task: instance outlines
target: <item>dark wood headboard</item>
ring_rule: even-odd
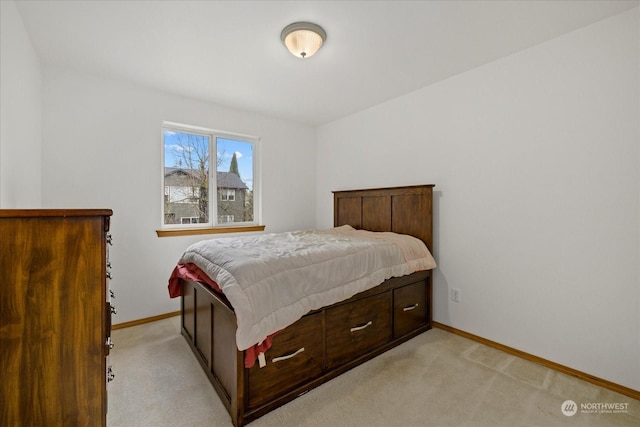
[[[433,252],[432,243],[432,194],[434,185],[424,185],[369,189],[338,191],[333,191],[334,197],[334,226],[350,225],[357,229],[363,229],[373,231],[390,231],[414,236],[424,241],[429,250]]]

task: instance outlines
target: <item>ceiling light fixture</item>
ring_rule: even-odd
[[[319,26],[315,24],[306,22],[297,22],[291,24],[284,28],[281,34],[281,39],[290,52],[297,57],[302,58],[308,58],[317,52],[323,44],[326,39],[326,32]]]

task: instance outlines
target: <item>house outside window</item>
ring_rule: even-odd
[[[258,211],[259,187],[257,165],[258,138],[170,123],[164,123],[162,128],[163,140],[163,193],[162,228],[178,228],[211,227],[237,225],[259,225]],[[215,165],[215,169],[211,170],[211,165]]]

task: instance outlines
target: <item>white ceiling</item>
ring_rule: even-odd
[[[95,74],[117,78],[230,107],[314,125],[319,125],[367,108],[637,6],[639,1],[257,1],[73,1],[16,1],[17,5],[42,64],[68,67]],[[280,32],[286,25],[298,21],[310,21],[320,25],[327,31],[327,42],[315,56],[304,60],[293,57],[281,43]]]

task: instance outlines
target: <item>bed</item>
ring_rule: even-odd
[[[431,328],[432,281],[430,268],[397,277],[392,277],[346,299],[310,311],[292,324],[272,335],[258,345],[242,351],[238,350],[239,318],[228,298],[209,280],[190,280],[181,278],[176,281],[181,297],[181,332],[229,413],[234,426],[238,427],[246,424],[333,378]],[[379,232],[390,232],[417,237],[432,252],[432,184],[400,187],[341,191],[334,191],[334,227]]]

